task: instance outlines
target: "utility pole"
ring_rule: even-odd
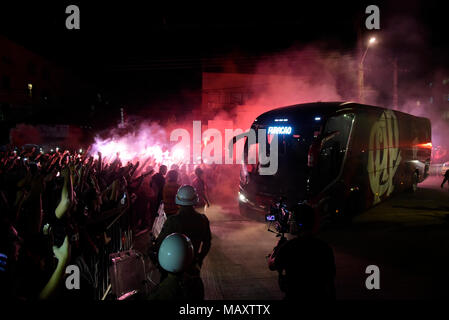
[[[364,89],[364,63],[369,47],[376,42],[376,38],[375,37],[371,37],[368,42],[365,50],[358,65],[358,79],[359,99],[360,103],[364,104],[365,102]]]
[[[395,57],[393,61],[393,107],[398,107],[398,70],[397,57]]]
[[[363,104],[365,103],[364,94],[364,73],[363,64],[360,62],[358,65],[358,82],[359,96],[359,100],[361,104]]]

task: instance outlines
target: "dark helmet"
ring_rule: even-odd
[[[175,201],[175,203],[181,206],[193,206],[197,204],[199,200],[198,195],[194,187],[193,187],[189,185],[183,185],[178,189]]]

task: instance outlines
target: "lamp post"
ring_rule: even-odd
[[[396,108],[398,107],[398,68],[397,57],[395,57],[393,61],[393,107]]]
[[[364,90],[364,69],[363,64],[367,54],[369,47],[376,42],[376,38],[375,37],[371,37],[368,42],[366,49],[359,63],[358,68],[358,74],[359,100],[361,104],[365,103]]]

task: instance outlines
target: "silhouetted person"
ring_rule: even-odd
[[[149,221],[146,221],[147,225],[151,228],[154,221],[157,215],[160,204],[162,201],[163,194],[163,190],[165,183],[165,175],[167,172],[167,166],[161,165],[158,172],[152,176],[150,183],[150,187],[152,190],[152,196],[150,200],[150,211],[151,213]]]
[[[174,170],[171,170],[167,172],[166,182],[163,189],[163,193],[164,211],[167,217],[171,215],[176,214],[179,208],[179,207],[175,202],[176,195],[178,190],[180,186],[178,182],[178,172]]]
[[[332,248],[323,241],[314,237],[313,232],[315,220],[315,215],[313,209],[305,205],[301,205],[301,210],[297,210],[295,216],[295,221],[293,227],[297,230],[292,231],[293,239],[280,243],[269,257],[268,265],[271,271],[277,270],[279,273],[279,284],[282,291],[285,292],[285,300],[292,300],[324,299],[331,300],[335,299],[335,279],[336,269],[334,256]]]
[[[182,164],[179,171],[179,181],[180,185],[189,185],[191,184],[191,180],[188,174],[187,173],[187,168],[186,164]]]
[[[192,242],[186,235],[178,233],[173,233],[164,238],[158,252],[158,261],[160,266],[167,274],[155,288],[147,299],[152,300],[165,300],[169,301],[176,300],[202,300],[204,293],[203,285],[200,278],[198,281],[191,281],[191,278],[185,270],[189,268],[193,261],[194,257],[194,250]]]
[[[445,172],[443,181],[441,185],[441,187],[442,189],[444,185],[447,181],[448,183],[449,184],[448,180],[449,182],[449,180],[449,170],[445,170],[447,171]]]
[[[193,180],[192,185],[195,189],[198,195],[199,200],[198,203],[195,208],[199,210],[202,214],[206,212],[206,206],[210,208],[210,203],[207,196],[207,186],[204,179],[204,174],[203,170],[199,167],[196,167],[194,173],[195,171],[195,176]]]

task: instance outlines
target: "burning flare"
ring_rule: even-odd
[[[98,136],[95,138],[95,142],[92,146],[90,154],[97,158],[99,151],[107,164],[113,161],[118,157],[123,162],[130,162],[134,163],[138,161],[142,162],[148,160],[154,165],[159,165],[163,164],[169,166],[173,164],[180,164],[184,162],[185,152],[178,148],[171,151],[171,146],[167,141],[167,136],[166,132],[163,128],[156,124],[147,125],[143,124],[137,130],[131,131],[121,135],[115,132],[111,132],[111,137],[104,139]]]

